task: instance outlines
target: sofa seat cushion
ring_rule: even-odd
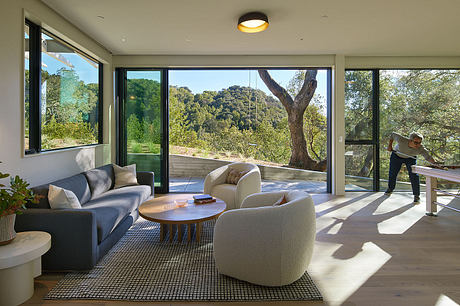
[[[217,185],[216,185],[212,188],[211,195],[216,197],[222,200],[226,203],[227,207],[227,210],[232,209],[240,208],[241,207],[236,207],[236,203],[235,198],[237,185],[231,184],[219,184]]]
[[[144,185],[140,185],[136,186],[131,186],[118,189],[110,190],[94,198],[81,207],[84,209],[90,209],[96,213],[96,223],[97,227],[98,243],[100,243],[116,228],[119,223],[151,195],[151,187]]]

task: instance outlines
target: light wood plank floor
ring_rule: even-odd
[[[389,198],[380,193],[348,193],[343,197],[321,194],[313,195],[317,213],[317,236],[313,258],[308,271],[321,291],[325,299],[324,303],[303,302],[249,303],[231,303],[232,305],[348,305],[460,305],[460,214],[446,209],[441,210],[438,217],[425,217],[424,195],[422,193],[422,204],[416,206],[412,205],[412,196],[407,193],[395,193]],[[24,305],[61,304],[68,303],[74,305],[113,305],[130,304],[183,305],[180,303],[153,303],[98,301],[46,301],[41,299],[56,283],[64,275],[47,273],[36,279],[34,296]],[[187,303],[197,305],[229,305],[230,303]],[[441,198],[440,201],[449,202],[450,198]]]

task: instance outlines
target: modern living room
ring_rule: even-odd
[[[89,1],[25,0],[12,2],[3,0],[1,4],[2,38],[1,56],[0,172],[20,177],[49,197],[48,184],[73,178],[72,185],[79,179],[87,180],[91,194],[105,192],[126,204],[125,195],[107,189],[100,177],[109,174],[116,178],[118,166],[137,165],[137,189],[127,197],[138,202],[167,199],[183,200],[184,194],[173,188],[201,175],[199,188],[186,194],[211,193],[204,177],[213,170],[244,158],[244,154],[228,154],[229,160],[220,160],[206,150],[183,154],[184,139],[196,139],[175,128],[184,122],[178,114],[187,114],[175,98],[193,91],[192,80],[202,80],[200,73],[217,72],[219,80],[226,77],[224,71],[244,72],[245,78],[239,86],[255,93],[264,85],[264,70],[276,80],[277,72],[304,71],[300,83],[324,91],[324,136],[309,149],[321,149],[328,164],[324,171],[304,170],[297,176],[285,177],[298,170],[285,167],[292,155],[289,149],[286,162],[261,164],[261,158],[248,160],[259,167],[238,171],[259,172],[259,190],[264,194],[285,192],[293,198],[300,192],[311,196],[316,226],[307,271],[293,284],[264,289],[272,268],[256,275],[261,281],[240,282],[216,272],[225,270],[216,252],[217,271],[214,263],[212,238],[218,231],[213,222],[238,211],[241,204],[225,202],[227,211],[214,212],[215,219],[193,228],[187,224],[168,227],[148,220],[151,211],[123,206],[128,217],[120,221],[113,211],[103,210],[91,239],[83,239],[71,229],[83,227],[83,222],[61,216],[32,215],[36,208],[15,217],[17,228],[32,224],[46,228],[66,228],[62,235],[47,240],[49,251],[42,256],[41,274],[32,280],[33,295],[25,301],[25,305],[51,304],[106,305],[118,304],[203,305],[238,304],[311,305],[460,305],[460,248],[458,202],[458,185],[440,181],[439,186],[448,186],[448,196],[440,191],[424,192],[431,181],[421,173],[420,203],[415,202],[407,171],[403,169],[393,194],[386,194],[390,157],[387,149],[389,132],[409,133],[416,129],[424,131],[423,143],[434,160],[445,165],[460,165],[459,114],[460,42],[457,37],[459,4],[445,1],[421,4],[417,1],[304,3],[299,1],[213,2]],[[129,93],[144,80],[152,81],[160,94],[151,131],[163,137],[131,141],[129,114],[138,110],[125,106],[139,96]],[[78,109],[85,126],[78,131],[72,119],[62,134],[91,131],[92,135],[69,145],[52,138],[60,127],[57,112],[45,125],[42,121],[53,108],[55,73],[64,81],[55,87],[63,99],[91,101],[94,110]],[[247,245],[259,245],[268,237],[274,254],[278,248],[276,226],[258,229],[255,224],[233,224],[231,231],[249,237],[252,232],[260,236]],[[252,12],[262,12],[269,27],[258,33],[244,33],[237,29],[239,19]],[[186,248],[210,257],[202,269],[172,268],[185,259]],[[77,71],[84,64],[91,75],[82,73],[79,77],[98,85],[81,85],[72,97],[64,96],[75,76],[67,71]],[[77,188],[75,194],[86,208],[98,210],[98,199]],[[143,154],[146,149],[161,155],[152,167],[132,159]],[[163,275],[170,275],[174,293],[164,294]],[[200,94],[234,88],[231,82],[219,88],[206,87]],[[194,73],[187,83],[174,83],[182,72]],[[263,114],[255,99],[251,118],[261,119]],[[135,238],[142,242],[136,254],[127,243]],[[254,147],[256,133],[234,139],[251,138],[243,147]],[[282,134],[275,134],[271,147],[282,147]],[[17,281],[0,275],[2,288]],[[278,98],[275,88],[257,96]],[[242,238],[234,251],[225,249],[224,254],[245,248]],[[65,114],[70,118],[76,114],[64,103]],[[430,167],[430,162],[421,156],[416,163]],[[156,253],[155,245],[169,249],[169,253]],[[91,282],[106,278],[106,282],[98,287]],[[120,224],[115,230],[108,222],[113,219]],[[278,84],[288,89],[289,82],[287,78]],[[57,253],[56,244],[61,241],[65,247]],[[113,262],[116,254],[123,254],[123,260]],[[434,199],[442,206],[425,205]],[[365,117],[364,125],[355,124],[360,117]],[[130,257],[139,257],[138,261],[129,265]],[[199,140],[207,140],[206,135],[197,133]],[[256,264],[240,270],[253,271]],[[368,101],[363,107],[356,101]]]

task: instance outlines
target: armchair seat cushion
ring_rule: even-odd
[[[226,203],[227,207],[227,209],[233,209],[238,208],[240,207],[236,207],[235,198],[236,191],[237,187],[237,185],[233,184],[221,184],[213,186],[211,194],[214,196],[222,200]]]
[[[110,190],[94,198],[87,204],[82,206],[83,209],[91,210],[95,212],[96,216],[96,220],[98,243],[100,243],[109,236],[112,231],[116,228],[119,223],[151,195],[150,187],[145,185],[139,185],[137,186],[132,186]]]

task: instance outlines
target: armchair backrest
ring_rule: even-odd
[[[254,164],[250,163],[239,162],[235,162],[228,165],[229,170],[230,169],[234,169],[240,172],[245,171],[252,171],[250,170],[260,171],[258,167]]]
[[[274,210],[279,210],[282,218],[282,232],[281,249],[283,250],[282,261],[282,269],[293,270],[301,269],[304,266],[308,266],[312,256],[313,247],[312,246],[316,236],[316,216],[314,204],[310,195],[304,192],[298,191],[291,191],[285,193],[288,202],[282,205],[273,207]]]

